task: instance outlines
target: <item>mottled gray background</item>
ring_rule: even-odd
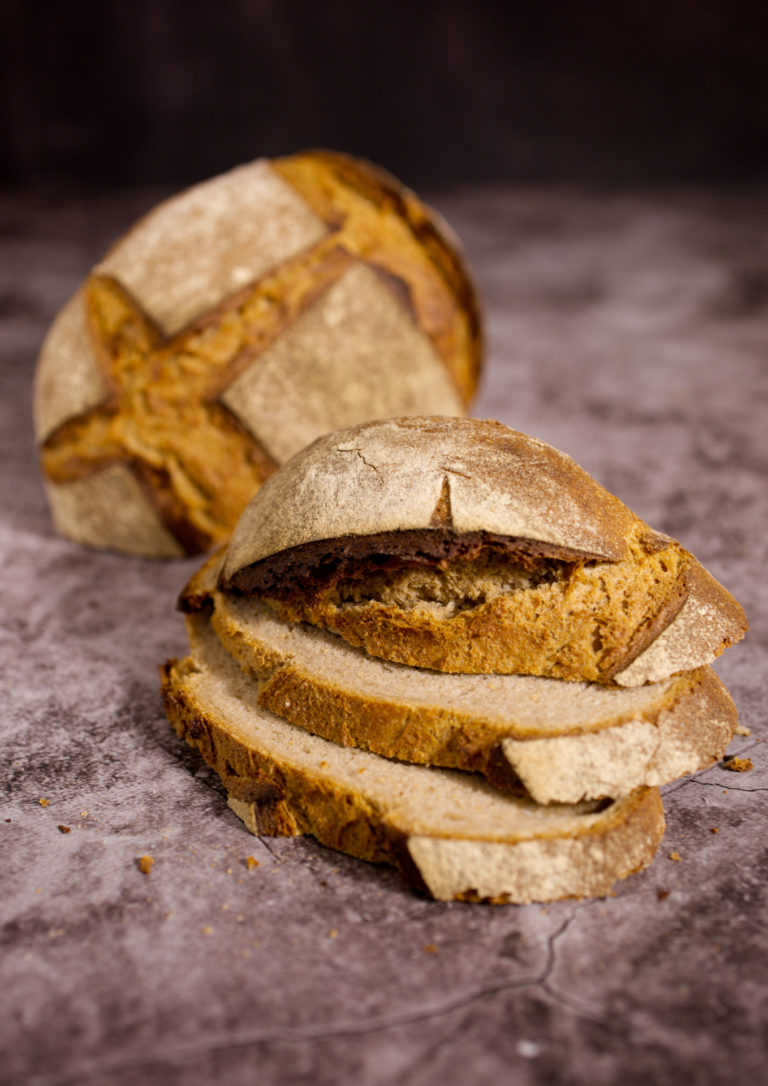
[[[151,562],[85,550],[53,536],[37,471],[29,408],[35,354],[50,318],[113,237],[160,194],[143,190],[81,202],[18,195],[1,200],[1,327],[3,696],[0,718],[0,883],[0,1081],[16,1084],[273,1083],[341,1084],[633,1084],[766,1082],[768,947],[768,733],[765,710],[767,615],[768,198],[763,194],[696,191],[610,194],[568,189],[485,188],[438,193],[435,201],[464,237],[488,306],[489,363],[476,414],[496,417],[564,448],[652,524],[679,537],[745,604],[754,629],[717,664],[751,733],[731,746],[755,760],[753,772],[737,775],[718,766],[666,789],[668,831],[653,867],[619,885],[613,898],[520,908],[430,903],[402,887],[394,873],[326,851],[308,839],[255,839],[228,810],[217,780],[171,732],[161,711],[156,665],[185,648],[174,600],[195,562]],[[156,858],[148,877],[136,865],[144,852]]]

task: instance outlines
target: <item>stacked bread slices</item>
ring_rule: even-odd
[[[722,758],[736,725],[736,710],[709,663],[747,630],[740,605],[677,542],[652,530],[564,454],[496,422],[436,417],[373,422],[321,438],[293,458],[265,484],[243,514],[226,551],[209,560],[183,592],[191,655],[165,667],[164,694],[169,720],[221,775],[232,808],[255,834],[312,834],[324,844],[362,858],[393,863],[410,882],[440,899],[525,902],[606,894],[616,880],[650,864],[664,830],[659,786]]]

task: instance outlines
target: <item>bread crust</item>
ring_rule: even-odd
[[[347,537],[432,529],[436,519],[455,533],[482,532],[538,543],[614,562],[627,556],[630,537],[640,522],[617,498],[610,494],[563,452],[492,420],[431,417],[392,419],[362,424],[318,439],[291,459],[242,513],[230,540],[222,573],[225,586],[247,567],[286,550],[310,543]]]
[[[594,808],[559,808],[548,815],[527,800],[502,799],[470,775],[390,763],[364,751],[349,752],[316,737],[306,736],[304,753],[293,753],[294,743],[280,738],[292,726],[262,711],[231,675],[238,670],[223,653],[223,663],[192,656],[181,662],[170,661],[163,670],[163,695],[168,717],[175,730],[219,773],[232,799],[232,807],[255,833],[311,833],[323,844],[363,859],[394,864],[408,881],[438,898],[520,903],[605,894],[617,879],[649,864],[663,833],[663,811],[657,790],[644,789],[599,811]],[[463,810],[453,794],[465,790],[468,805],[473,805],[473,825],[452,830],[439,809]],[[433,809],[408,807],[411,793],[426,788],[433,798]],[[204,636],[205,617],[195,619]],[[490,817],[481,816],[487,802]],[[365,771],[377,778],[371,784]]]
[[[479,309],[463,260],[428,209],[398,183],[367,164],[324,152],[310,152],[269,163],[263,159],[180,194],[153,210],[112,248],[53,325],[38,362],[35,415],[43,470],[56,501],[56,529],[83,542],[141,554],[197,553],[227,538],[242,507],[281,461],[319,434],[382,411],[413,413],[427,408],[461,414],[477,385],[482,351]],[[115,466],[140,482],[119,517],[140,522],[136,541],[110,530],[114,511],[106,500]],[[157,521],[153,542],[148,526]]]
[[[214,557],[192,578],[179,603],[188,614],[205,613],[226,652],[257,682],[259,705],[307,731],[346,746],[357,746],[389,758],[480,772],[501,789],[525,790],[540,804],[626,795],[643,785],[658,785],[707,767],[724,754],[737,722],[735,706],[712,669],[704,668],[652,686],[626,690],[518,676],[448,676],[378,661],[327,632],[283,621],[257,600],[243,600],[220,592],[214,587],[220,557]]]
[[[243,513],[228,547],[220,577],[222,591],[258,594],[284,618],[330,629],[370,654],[399,663],[453,673],[520,673],[568,680],[637,685],[707,664],[746,632],[746,619],[740,605],[675,541],[651,529],[564,454],[498,423],[468,419],[421,418],[368,423],[319,440],[281,468]],[[503,585],[512,569],[515,585]],[[665,631],[656,651],[648,652]]]

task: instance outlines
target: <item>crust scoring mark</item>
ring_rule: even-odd
[[[444,473],[442,483],[441,492],[430,519],[429,528],[440,528],[453,530],[453,521],[451,499],[451,492],[450,479],[448,475]]]
[[[110,461],[127,461],[144,481],[153,480],[144,490],[170,532],[190,554],[224,538],[222,523],[228,530],[242,507],[277,466],[259,440],[240,424],[217,396],[297,316],[340,277],[354,260],[332,235],[235,294],[172,337],[165,339],[140,305],[115,278],[94,274],[86,284],[87,323],[94,354],[112,392],[111,399],[60,425],[44,442],[41,451],[44,474],[62,484],[97,473]],[[198,450],[207,444],[227,464],[229,508],[222,508],[220,479],[210,457],[191,458],[187,447],[192,430]],[[200,513],[190,516],[189,491],[194,492]],[[179,526],[187,518],[194,522],[179,533]],[[149,431],[159,439],[158,445],[146,440]]]
[[[457,239],[450,245],[435,223],[435,212],[430,213],[418,199],[388,173],[370,163],[335,152],[319,151],[272,161],[273,168],[305,199],[313,211],[331,226],[347,228],[352,217],[359,219],[357,235],[365,241],[365,252],[356,249],[370,265],[403,282],[416,322],[428,335],[465,403],[471,399],[479,374],[482,357],[482,327],[480,307],[472,281],[460,257]],[[399,242],[390,248],[383,237],[371,232],[370,223],[372,210],[375,215],[387,215],[399,234]],[[411,265],[406,264],[397,250],[398,244],[410,252]],[[342,204],[352,196],[356,203],[345,217]],[[320,185],[312,176],[315,170],[321,179]],[[453,304],[446,304],[448,294]]]
[[[277,160],[271,165],[324,221],[330,232],[321,240],[226,299],[167,339],[120,281],[108,275],[92,275],[85,286],[89,336],[97,363],[112,393],[108,400],[68,420],[50,434],[41,447],[42,471],[55,482],[65,483],[97,473],[116,460],[127,463],[142,483],[144,492],[172,535],[189,554],[226,538],[241,508],[277,466],[260,440],[243,426],[230,446],[235,458],[226,465],[231,504],[241,506],[221,522],[211,504],[211,482],[189,467],[183,447],[190,428],[182,424],[174,442],[169,425],[164,427],[164,438],[182,446],[168,457],[145,441],[126,440],[123,432],[128,403],[141,403],[137,417],[151,420],[176,413],[196,401],[215,409],[209,432],[222,439],[219,395],[252,361],[356,260],[364,261],[381,275],[432,341],[437,354],[466,402],[471,397],[480,363],[481,338],[478,307],[466,270],[433,226],[424,207],[381,170],[332,153],[316,153]],[[187,386],[187,395],[163,396],[160,378],[179,379]],[[372,215],[387,214],[400,222],[400,232],[376,230]],[[329,192],[307,191],[306,171],[318,168]],[[203,497],[204,513],[189,508],[189,491]],[[125,355],[130,355],[130,381],[118,369]]]

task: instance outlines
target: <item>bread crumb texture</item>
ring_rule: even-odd
[[[527,902],[607,893],[615,880],[648,865],[663,834],[663,812],[658,791],[643,788],[621,801],[542,806],[527,797],[503,794],[476,775],[391,761],[360,749],[344,747],[301,731],[259,706],[257,685],[240,670],[214,638],[203,634],[209,619],[199,615],[194,622],[202,628],[192,658],[166,666],[164,684],[165,709],[173,726],[216,769],[229,792],[229,805],[254,834],[312,834],[325,845],[364,859],[394,864],[412,884],[440,899]]]
[[[36,384],[36,420],[43,467],[57,530],[82,542],[144,554],[196,553],[228,537],[243,506],[284,459],[321,434],[380,414],[414,414],[427,410],[460,415],[475,391],[481,360],[480,323],[473,289],[457,249],[433,216],[410,192],[373,166],[340,155],[312,152],[270,162],[261,160],[192,189],[157,207],[112,249],[55,322],[41,352]],[[111,522],[118,504],[126,524],[118,531]]]
[[[215,588],[220,558],[214,556],[195,574],[181,596],[181,606],[189,615],[189,634],[194,653],[206,651],[199,638],[216,641],[253,682],[260,706],[305,730],[346,746],[355,746],[398,760],[481,772],[501,790],[525,788],[537,802],[577,802],[584,799],[626,795],[641,785],[658,785],[706,767],[722,757],[732,737],[737,714],[732,701],[711,668],[704,667],[658,683],[626,688],[594,683],[571,683],[525,675],[447,674],[374,658],[329,631],[281,619],[260,599],[223,593]],[[205,627],[197,621],[200,615],[208,616]]]
[[[151,871],[155,861],[153,857],[147,854],[144,854],[137,860],[139,869],[143,874],[148,875]]]
[[[251,593],[268,602],[285,619],[330,629],[371,655],[412,666],[456,673],[520,673],[560,679],[638,685],[707,663],[744,634],[747,622],[739,605],[678,542],[651,529],[562,452],[499,424],[480,420],[422,418],[375,422],[317,441],[273,477],[243,513],[226,552],[219,584],[224,591]]]
[[[740,773],[750,771],[755,767],[751,759],[734,756],[725,759],[722,763],[722,767],[730,771]]]
[[[283,618],[329,629],[370,654],[404,664],[456,673],[518,673],[570,680],[607,681],[643,648],[655,631],[668,622],[682,600],[689,555],[673,540],[659,551],[655,538],[641,528],[628,543],[628,558],[620,562],[564,561],[520,557],[514,562],[494,559],[491,546],[474,561],[443,561],[434,569],[390,562],[389,569],[361,577],[350,569],[344,579],[318,586],[304,597],[294,593],[287,599],[265,598]]]

